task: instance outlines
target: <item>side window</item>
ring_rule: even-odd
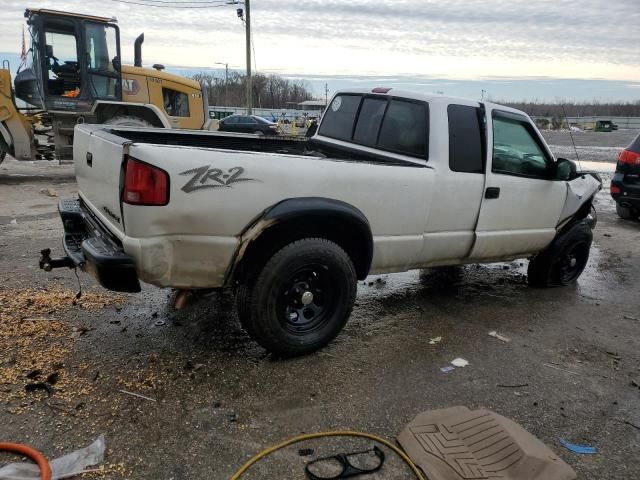
[[[427,112],[425,104],[396,100],[391,100],[387,109],[382,125],[379,136],[378,144],[380,148],[404,154],[425,158],[427,149]]]
[[[533,137],[525,123],[515,120],[493,115],[493,158],[492,171],[496,173],[511,174],[543,178],[548,178],[548,167],[546,154]]]
[[[324,115],[319,134],[340,140],[351,141],[355,119],[362,96],[358,95],[340,95],[335,97],[327,109]]]
[[[479,120],[480,109],[476,107],[451,104],[447,107],[449,130],[449,166],[452,171],[472,173],[484,173],[483,151],[484,152],[481,126]]]
[[[238,123],[239,117],[233,116],[229,116],[223,120],[223,123],[226,125],[235,125]]]
[[[47,91],[49,95],[62,96],[73,98],[80,96],[80,71],[78,58],[76,37],[73,24],[64,22],[45,27],[45,58],[47,73]]]
[[[189,103],[187,94],[163,87],[162,91],[163,95],[164,109],[169,116],[180,117],[189,117]]]
[[[380,98],[365,98],[361,107],[353,138],[354,141],[365,145],[375,146],[379,130],[387,104],[387,100]]]

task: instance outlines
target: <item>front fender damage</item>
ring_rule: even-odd
[[[597,174],[584,173],[571,181],[566,182],[567,192],[564,205],[557,228],[558,232],[576,220],[582,220],[586,218],[591,214],[592,208],[592,203],[595,196],[602,188],[602,182]],[[595,228],[595,215],[591,226]]]

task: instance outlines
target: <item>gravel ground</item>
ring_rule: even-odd
[[[543,131],[542,134],[556,157],[561,157],[576,160],[576,149],[579,161],[588,161],[616,163],[619,151],[629,145],[633,139],[639,132],[636,130],[618,130],[611,132],[598,132],[586,131],[576,132],[562,131]],[[572,143],[571,134],[576,146],[575,150]]]
[[[72,271],[41,272],[36,265],[39,249],[53,246],[60,253],[60,223],[54,209],[59,197],[72,196],[76,190],[71,168],[40,163],[24,164],[8,161],[0,167],[0,314],[5,328],[0,336],[0,438],[31,444],[52,458],[89,444],[101,433],[105,433],[108,450],[103,472],[93,476],[114,479],[226,479],[255,452],[296,434],[338,429],[362,430],[393,439],[418,412],[457,405],[489,408],[516,421],[551,447],[585,479],[639,479],[640,419],[640,298],[637,291],[640,280],[640,222],[619,221],[606,188],[597,198],[599,221],[588,268],[574,287],[538,291],[525,285],[526,260],[442,271],[414,271],[370,278],[359,285],[357,304],[347,327],[334,342],[318,354],[287,361],[274,360],[248,338],[238,324],[230,291],[197,298],[184,311],[170,308],[171,292],[146,286],[140,295],[112,295],[99,288],[88,275],[80,274],[85,297],[73,303],[78,284]],[[244,479],[303,479],[305,460],[340,451],[371,447],[371,442],[330,439],[292,446],[260,462]],[[401,479],[413,478],[389,450],[383,471],[368,478]],[[596,456],[577,456],[560,446],[558,438],[599,447]],[[25,392],[24,386],[57,373],[51,397],[44,391]],[[470,365],[445,376],[439,369],[460,355],[470,361]],[[487,335],[492,329],[512,339],[507,344]],[[312,448],[312,456],[299,456],[299,448]],[[519,388],[501,388],[500,384],[527,384]],[[431,346],[429,339],[439,336],[443,341]],[[121,390],[143,395],[153,400],[128,395]],[[590,148],[603,146],[589,137]],[[39,369],[33,380],[25,376]],[[590,134],[599,139],[611,134]]]

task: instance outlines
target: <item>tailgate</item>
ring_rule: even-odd
[[[101,129],[104,125],[77,125],[74,134],[74,143],[73,152],[75,171],[80,196],[90,210],[101,219],[103,224],[117,236],[121,238],[124,234],[120,201],[121,181],[121,172],[124,158],[130,142],[126,139],[114,135]]]

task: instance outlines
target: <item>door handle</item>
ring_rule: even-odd
[[[499,198],[500,192],[500,188],[498,187],[488,187],[486,190],[485,194],[485,198],[488,199],[495,199]]]
[[[91,152],[87,152],[86,155],[86,164],[90,167],[92,167],[92,163],[93,159],[92,158],[92,154]]]

